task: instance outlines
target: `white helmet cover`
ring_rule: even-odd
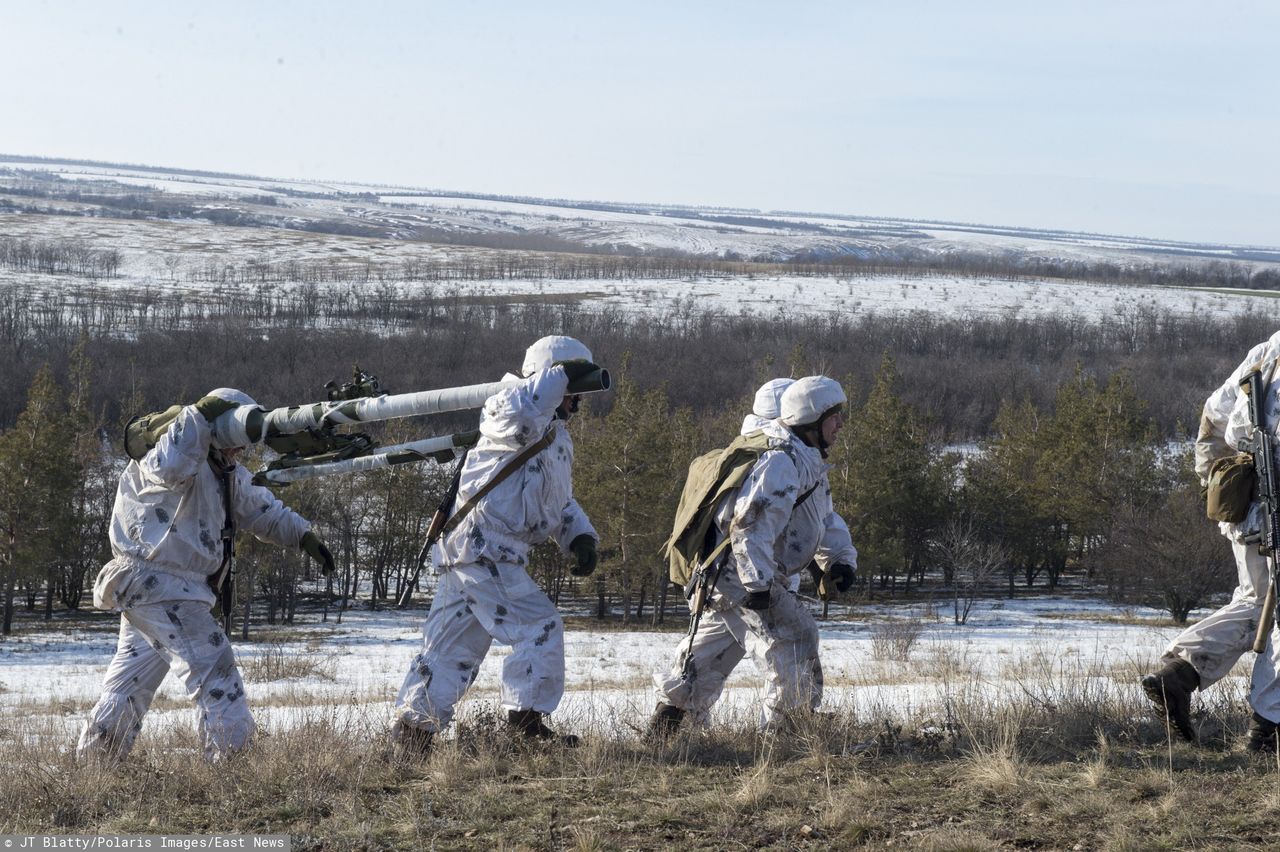
[[[774,420],[781,416],[781,400],[784,393],[796,380],[791,378],[777,378],[767,382],[759,388],[755,395],[752,412],[755,416],[768,420]]]
[[[248,435],[248,418],[254,410],[260,408],[254,399],[242,391],[231,388],[217,388],[206,394],[228,402],[236,403],[237,407],[224,412],[211,425],[212,443],[215,448],[223,449],[245,447],[255,442]]]
[[[579,359],[593,361],[591,351],[582,343],[573,337],[552,335],[544,337],[534,342],[526,351],[521,372],[526,377],[550,366],[555,362]]]
[[[799,426],[817,423],[824,414],[836,406],[844,404],[848,399],[838,382],[825,376],[808,376],[795,381],[782,395],[780,404],[782,424],[789,426]]]
[[[246,393],[240,390],[232,388],[220,387],[209,391],[206,395],[239,405],[257,406],[257,402]]]

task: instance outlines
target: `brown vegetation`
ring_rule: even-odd
[[[1211,748],[1166,747],[1163,728],[1133,703],[1046,706],[1030,699],[993,706],[959,696],[947,717],[855,715],[845,711],[801,723],[789,734],[763,739],[746,727],[726,726],[683,734],[663,748],[644,744],[624,724],[597,723],[579,750],[521,748],[499,732],[491,711],[471,716],[423,762],[397,760],[386,748],[384,723],[375,711],[349,716],[319,706],[299,710],[293,724],[262,737],[251,752],[226,764],[204,765],[192,736],[184,730],[145,734],[131,759],[113,768],[76,766],[62,728],[3,719],[7,771],[0,776],[0,833],[285,833],[306,849],[473,848],[537,849],[796,848],[1054,849],[1269,848],[1280,828],[1276,761],[1246,757],[1232,747],[1239,736],[1236,707],[1211,707],[1234,723],[1210,735]]]

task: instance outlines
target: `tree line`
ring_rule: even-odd
[[[518,305],[473,298],[454,289],[424,286],[409,293],[393,288],[225,288],[203,298],[163,291],[121,293],[94,287],[65,290],[58,299],[13,288],[0,290],[0,356],[9,367],[0,374],[0,428],[13,423],[36,370],[45,362],[62,374],[80,338],[100,373],[89,390],[93,406],[114,421],[126,414],[126,402],[137,392],[154,408],[220,385],[245,386],[267,405],[311,402],[326,381],[346,375],[354,362],[383,377],[386,386],[403,391],[471,384],[519,366],[524,345],[553,329],[589,341],[603,364],[615,364],[629,351],[636,382],[645,388],[665,383],[673,404],[702,416],[749,392],[755,368],[789,372],[798,358],[812,358],[816,370],[849,378],[856,393],[866,394],[883,354],[892,355],[901,377],[899,393],[952,443],[987,437],[1005,399],[1027,397],[1041,410],[1052,405],[1054,392],[1078,368],[1104,382],[1114,370],[1126,369],[1163,437],[1185,436],[1195,425],[1203,398],[1250,346],[1274,332],[1274,317],[1247,313],[1221,320],[1174,316],[1140,307],[1091,320],[1073,316],[950,318],[927,315],[778,315],[770,317],[710,315],[687,303],[663,312],[631,313],[613,309],[585,310],[573,302],[534,302]]]
[[[897,358],[882,352],[868,381],[831,370],[849,389],[849,420],[830,456],[833,497],[860,550],[860,595],[956,598],[956,617],[979,594],[1019,595],[1071,586],[1105,593],[1120,601],[1156,603],[1179,619],[1233,582],[1230,552],[1206,518],[1185,445],[1171,444],[1159,429],[1131,372],[1115,369],[1105,379],[1081,367],[1070,368],[1043,403],[1026,393],[1006,392],[988,433],[968,448],[951,445],[932,408],[912,402]],[[659,549],[667,534],[687,464],[696,455],[729,442],[749,408],[754,387],[774,375],[822,370],[805,349],[782,361],[739,362],[740,381],[715,404],[682,405],[671,376],[655,376],[636,350],[600,359],[613,366],[619,381],[607,400],[593,399],[571,426],[577,445],[576,494],[601,534],[601,569],[590,579],[572,577],[554,545],[534,549],[530,572],[557,601],[581,612],[653,624],[679,612],[682,603],[668,583]],[[6,634],[19,608],[51,618],[56,610],[83,608],[96,568],[109,557],[106,534],[116,478],[124,463],[117,438],[123,416],[198,397],[209,383],[238,384],[184,361],[180,391],[152,363],[114,409],[95,398],[95,389],[113,382],[116,366],[93,356],[93,341],[82,337],[61,364],[38,367],[17,417],[0,433],[0,476],[8,485],[0,499],[0,585]],[[304,597],[340,616],[346,606],[390,606],[428,591],[415,578],[416,559],[429,517],[448,482],[449,469],[426,463],[299,484],[281,490],[282,499],[315,522],[337,558],[338,572],[322,582],[301,554],[241,541],[240,622],[248,629],[250,611],[271,622],[290,622]],[[401,421],[372,427],[385,444],[423,435],[423,423]],[[697,360],[680,361],[687,372]]]
[[[0,237],[0,268],[14,271],[72,275],[92,279],[111,278],[117,275],[122,260],[119,250],[93,248],[83,241],[73,240],[34,240]]]

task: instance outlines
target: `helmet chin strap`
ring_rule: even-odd
[[[806,445],[818,449],[822,458],[826,460],[831,445],[822,437],[821,420],[814,424],[808,424],[801,426],[791,427],[791,431]]]

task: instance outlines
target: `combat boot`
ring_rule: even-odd
[[[1261,716],[1254,711],[1250,718],[1245,745],[1246,750],[1251,753],[1266,755],[1276,755],[1276,745],[1277,729],[1280,725]]]
[[[1191,664],[1179,658],[1168,658],[1160,670],[1142,678],[1141,683],[1144,692],[1160,713],[1186,742],[1194,742],[1198,739],[1191,722],[1190,709],[1191,694],[1200,684],[1200,677]]]
[[[434,733],[408,724],[402,720],[398,720],[393,724],[390,735],[393,753],[398,757],[405,760],[415,760],[425,758],[430,752]]]
[[[579,746],[579,739],[576,735],[570,734],[560,735],[547,727],[543,722],[544,714],[535,710],[508,710],[508,724],[511,730],[524,739],[548,742],[556,742],[565,747],[571,748]]]
[[[685,715],[686,710],[659,701],[650,720],[645,736],[647,740],[658,742],[663,741],[674,735],[682,722]]]

